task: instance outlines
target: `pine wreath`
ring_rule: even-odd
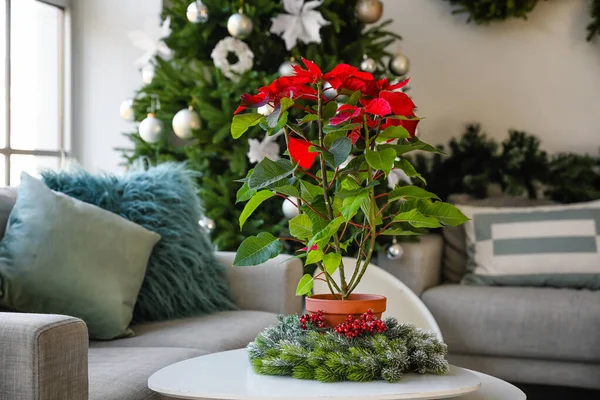
[[[478,24],[486,24],[496,21],[502,21],[511,18],[521,18],[526,19],[528,14],[534,9],[539,0],[443,0],[448,2],[454,7],[452,13],[455,14],[468,14],[467,24],[472,21]],[[590,42],[596,35],[600,35],[600,0],[590,0],[590,15],[592,20],[587,27],[588,32],[587,39]]]
[[[388,318],[384,321],[385,329],[373,329],[358,335],[348,335],[336,330],[320,328],[305,320],[306,316],[278,316],[279,323],[264,330],[247,347],[251,364],[257,374],[268,375],[291,376],[297,379],[316,380],[324,382],[351,381],[361,382],[374,380],[399,381],[406,372],[441,374],[448,372],[449,365],[445,357],[447,350],[447,345],[438,340],[433,332],[415,328],[412,324],[400,323],[395,318]]]
[[[597,35],[600,35],[600,0],[592,0],[592,4],[590,6],[590,12],[592,20],[587,27],[588,33],[587,40],[590,41]]]
[[[495,21],[504,20],[513,17],[526,19],[527,15],[534,9],[539,0],[444,0],[449,2],[454,7],[453,14],[460,14],[465,13],[469,15],[467,22],[473,21],[478,24],[486,24]]]

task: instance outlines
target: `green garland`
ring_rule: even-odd
[[[443,0],[448,2],[454,7],[452,13],[455,14],[468,14],[467,24],[472,21],[478,24],[486,24],[496,21],[502,21],[511,18],[521,18],[526,19],[528,14],[534,9],[539,0]],[[591,0],[590,13],[592,20],[587,27],[588,32],[587,39],[590,42],[596,35],[600,35],[600,0]]]
[[[298,379],[317,380],[322,382],[383,380],[393,382],[400,380],[403,374],[408,372],[442,374],[448,371],[449,365],[445,357],[447,353],[447,346],[436,338],[433,332],[417,329],[412,324],[400,323],[394,318],[384,320],[388,330],[380,334],[368,334],[352,339],[336,333],[329,329],[324,331],[310,326],[308,330],[301,329],[298,315],[278,316],[279,323],[264,330],[247,347],[252,367],[257,374],[267,375],[290,376]]]
[[[467,125],[465,133],[461,137],[452,139],[448,145],[447,156],[436,155],[433,159],[420,155],[415,158],[415,165],[427,181],[427,189],[438,194],[444,201],[452,194],[465,193],[477,198],[487,197],[490,184],[497,184],[505,195],[535,197],[542,196],[559,203],[575,203],[600,199],[600,156],[585,155],[570,153],[549,154],[541,148],[540,139],[525,132],[510,130],[507,139],[500,143],[488,137],[479,124]]]

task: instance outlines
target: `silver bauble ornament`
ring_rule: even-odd
[[[155,114],[149,113],[147,117],[140,123],[138,130],[140,136],[145,142],[150,143],[157,143],[160,139],[163,130],[163,126],[161,121],[156,118]]]
[[[189,108],[183,109],[176,113],[172,121],[172,125],[174,133],[181,139],[188,139],[192,137],[192,131],[195,130],[200,129],[201,124],[199,114],[191,107],[187,107]]]
[[[142,79],[144,83],[149,84],[151,83],[155,75],[155,70],[154,65],[150,64],[149,64],[144,67],[143,67],[141,71]]]
[[[387,250],[387,258],[391,260],[396,260],[401,258],[403,254],[404,251],[402,246],[398,243],[393,243]]]
[[[329,82],[325,82],[323,85],[323,93],[328,100],[330,100],[334,98],[339,95],[338,94],[337,91],[333,88]]]
[[[293,203],[288,200],[284,200],[282,206],[282,211],[285,217],[288,219],[294,218],[295,216],[299,215],[299,211],[298,209],[294,204],[298,204],[298,199],[294,198],[290,198],[294,203],[293,205]]]
[[[203,23],[207,22],[209,17],[208,10],[207,6],[200,1],[201,0],[197,0],[191,3],[190,3],[187,9],[186,16],[188,20],[192,23]]]
[[[133,103],[133,99],[126,99],[121,103],[120,108],[120,114],[123,119],[129,121],[133,121],[134,119]]]
[[[278,71],[280,76],[293,76],[295,72],[294,71],[293,66],[297,66],[300,65],[296,62],[292,60],[288,61],[284,61],[280,66]]]
[[[227,29],[231,36],[240,39],[244,39],[248,37],[251,33],[253,29],[253,23],[251,19],[246,15],[241,13],[236,13],[231,15],[227,23]]]
[[[374,73],[376,70],[377,66],[376,61],[372,58],[364,56],[363,60],[360,65],[360,69],[365,72]]]
[[[198,223],[201,228],[202,229],[206,232],[209,233],[215,229],[216,228],[216,224],[214,220],[205,216],[202,216]]]
[[[408,57],[401,53],[398,53],[390,59],[389,65],[389,69],[391,73],[397,76],[404,76],[409,72],[410,64]]]
[[[366,24],[371,24],[377,22],[381,17],[383,13],[383,3],[379,0],[359,0],[356,6],[356,15],[358,20]]]
[[[265,104],[257,109],[258,114],[260,114],[264,116],[268,116],[269,115],[273,112],[274,108],[274,107],[269,104]]]

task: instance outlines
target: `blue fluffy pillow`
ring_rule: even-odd
[[[65,172],[44,171],[42,175],[43,180],[50,188],[117,214],[161,235],[162,239],[154,248],[149,261],[146,275],[135,306],[133,317],[134,323],[164,320],[192,316],[219,311],[235,309],[223,266],[216,260],[210,240],[200,229],[198,222],[202,215],[193,172],[186,169],[184,165],[168,163],[142,171],[133,171],[122,176],[112,175],[93,175],[85,171]]]

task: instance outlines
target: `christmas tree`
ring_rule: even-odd
[[[243,207],[236,205],[236,193],[241,185],[233,182],[245,177],[252,165],[264,157],[277,158],[283,150],[282,137],[264,139],[264,132],[257,126],[248,132],[248,141],[234,141],[230,134],[231,117],[239,102],[239,95],[266,84],[278,76],[293,74],[291,64],[303,57],[313,60],[326,71],[342,61],[378,75],[405,75],[408,68],[408,60],[401,54],[391,54],[388,47],[401,37],[384,29],[391,21],[380,22],[383,12],[381,0],[328,0],[316,1],[294,0],[242,0],[234,1],[212,0],[171,0],[164,7],[161,17],[170,24],[170,34],[163,39],[171,54],[166,58],[160,52],[152,57],[143,71],[146,84],[136,93],[131,106],[131,118],[141,123],[137,132],[127,134],[133,144],[133,149],[123,151],[128,164],[141,160],[151,165],[168,161],[184,161],[198,173],[200,196],[208,217],[214,221],[212,235],[215,245],[221,250],[234,250],[245,237],[256,234],[263,228],[279,235],[287,224],[282,212],[282,203],[276,199],[268,200],[253,222],[248,222],[240,233],[238,219]],[[147,117],[149,110],[155,113]]]

